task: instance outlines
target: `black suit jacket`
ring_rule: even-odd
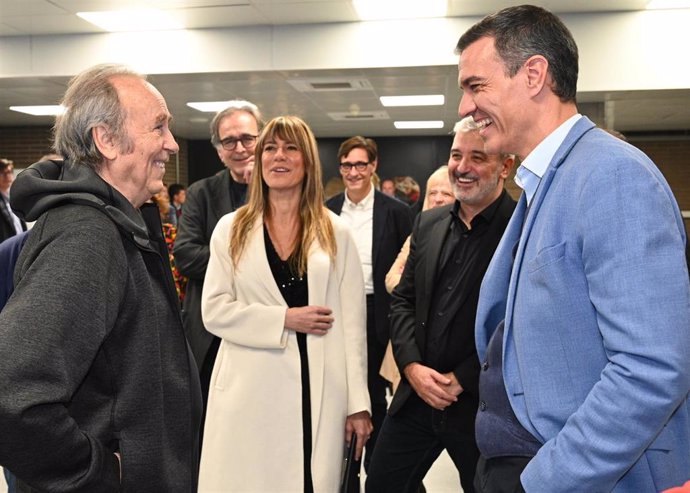
[[[209,243],[213,231],[220,218],[242,205],[233,202],[230,192],[231,173],[225,169],[212,176],[198,181],[189,186],[183,212],[178,221],[178,229],[173,251],[176,264],[181,273],[189,278],[183,305],[183,326],[198,367],[201,368],[214,336],[204,328],[201,313],[201,297],[204,278],[210,255]]]
[[[391,298],[385,287],[385,277],[396,258],[412,227],[412,213],[409,206],[378,191],[374,192],[372,254],[375,315],[375,325],[377,337],[382,344],[386,344],[389,338],[389,323],[388,318]],[[340,215],[344,202],[344,193],[340,193],[327,201],[326,206],[335,213]]]
[[[443,245],[451,223],[452,204],[422,212],[416,219],[412,235],[409,254],[401,280],[392,293],[391,314],[391,339],[396,363],[400,371],[402,379],[389,408],[390,415],[398,412],[414,391],[404,376],[404,367],[413,362],[425,363],[426,328],[431,301],[435,295],[438,265]],[[487,253],[472,266],[463,290],[457,293],[457,307],[463,324],[453,329],[462,332],[463,342],[458,354],[459,363],[453,371],[464,390],[456,403],[447,409],[458,415],[463,426],[473,430],[478,394],[479,363],[474,338],[474,326],[481,282],[494,252],[516,205],[514,200],[504,191],[488,230],[482,237],[481,250]]]
[[[0,242],[1,242],[17,234],[12,219],[9,215],[1,203],[0,205]],[[20,219],[23,231],[26,231],[26,223]],[[0,200],[4,200],[1,196]]]

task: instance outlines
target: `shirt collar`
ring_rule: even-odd
[[[489,205],[473,218],[470,225],[473,227],[480,221],[487,223],[490,223],[496,212],[507,191],[504,188],[502,192],[496,200]],[[450,213],[454,220],[458,221],[465,229],[467,229],[459,215],[461,205],[460,201],[456,200],[451,208]]]
[[[527,169],[540,178],[544,175],[556,152],[563,142],[574,125],[583,116],[579,113],[574,115],[564,122],[556,129],[538,144],[528,156],[522,161],[521,166]]]
[[[373,203],[375,188],[372,184],[368,193],[363,200],[356,204],[349,199],[347,192],[347,189],[344,193],[345,204],[352,209],[359,209],[366,210],[373,207]]]

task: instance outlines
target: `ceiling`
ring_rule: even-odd
[[[149,79],[163,94],[174,117],[174,131],[177,136],[193,139],[208,139],[208,122],[212,115],[186,107],[188,101],[213,101],[241,98],[257,103],[267,117],[288,113],[303,116],[318,137],[340,137],[358,134],[377,136],[406,135],[434,135],[446,133],[456,119],[459,97],[456,66],[435,66],[329,70],[203,73],[153,75]],[[359,20],[350,0],[151,0],[147,1],[109,0],[0,0],[0,36],[52,35],[99,32],[103,31],[77,17],[75,12],[102,10],[144,5],[169,10],[190,29],[269,25],[353,22]],[[623,132],[689,131],[690,125],[690,92],[686,90],[578,94],[583,112],[590,110],[615,123],[615,128]],[[0,78],[0,127],[17,126],[51,125],[52,117],[36,117],[10,111],[9,105],[56,104],[65,90],[69,77]],[[643,9],[647,0],[553,0],[532,2],[561,13],[631,10]],[[405,108],[383,108],[378,96],[393,94],[445,94],[445,106]],[[449,0],[449,16],[480,16],[514,3],[498,0]],[[447,122],[443,130],[396,130],[391,122],[395,120],[439,120]],[[352,88],[345,90],[315,90],[310,84],[300,87],[291,82],[296,80],[312,82],[350,82]]]

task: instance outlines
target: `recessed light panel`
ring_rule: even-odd
[[[690,9],[690,0],[652,0],[648,2],[648,3],[646,8],[650,10],[675,9]]]
[[[413,95],[409,96],[384,96],[380,97],[381,104],[386,107],[407,106],[426,106],[443,105],[445,101],[444,95]]]
[[[35,116],[55,116],[60,115],[64,113],[65,109],[62,105],[40,105],[36,106],[10,106],[9,108],[10,110]]]
[[[215,113],[224,109],[228,107],[229,101],[211,101],[209,102],[189,102],[185,104],[190,107],[199,111],[206,112],[211,112]]]
[[[100,11],[94,12],[78,12],[77,15],[87,21],[109,32],[146,31],[176,30],[185,28],[180,22],[167,12],[155,9],[136,9],[134,10]]]
[[[361,20],[381,20],[396,19],[419,18],[444,17],[447,15],[447,0],[353,0],[354,6]]]
[[[443,128],[445,122],[441,121],[394,121],[394,125],[396,129],[434,129]]]

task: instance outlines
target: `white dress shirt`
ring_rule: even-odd
[[[372,185],[369,192],[359,203],[355,203],[350,200],[346,191],[344,194],[344,201],[340,216],[349,224],[353,231],[355,241],[361,261],[364,278],[365,294],[374,294],[373,279],[372,247],[373,239],[373,219],[374,197],[374,188]]]

